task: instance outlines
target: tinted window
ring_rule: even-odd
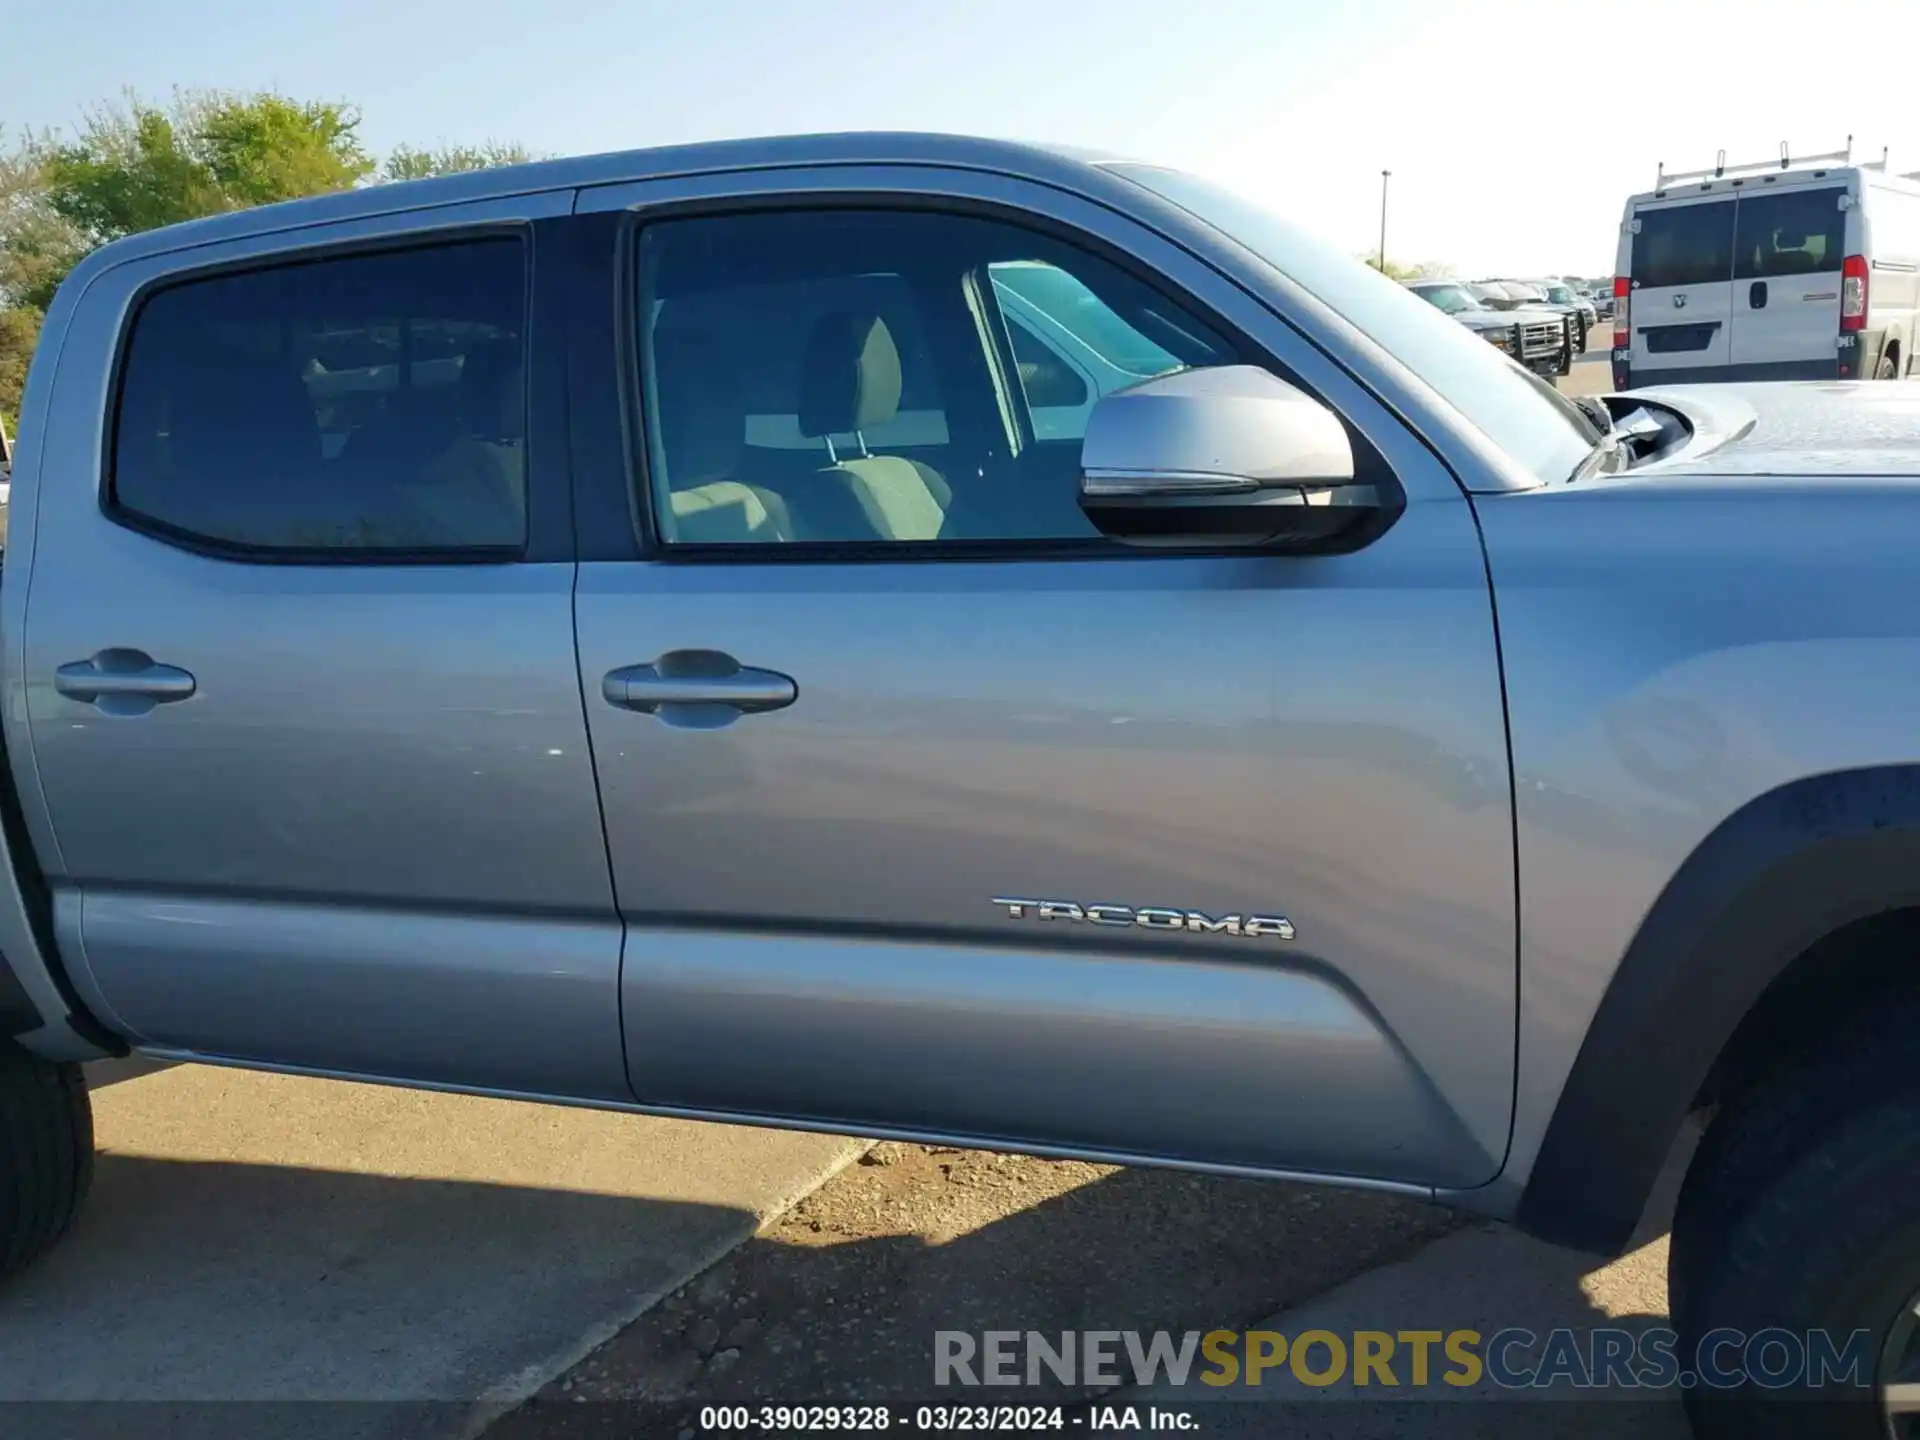
[[[1148,286],[1065,244],[988,220],[928,213],[837,211],[729,216],[662,222],[643,231],[639,250],[645,426],[653,504],[661,534],[669,543],[898,542],[1094,538],[1077,502],[1080,439],[1097,396],[1167,369],[1231,361],[1232,349]]]
[[[1180,367],[1177,357],[1119,317],[1112,308],[1075,276],[1058,266],[1029,261],[989,265],[989,271],[1005,308],[1013,313],[1038,312],[1114,375],[1127,377],[1127,383],[1161,374]],[[1114,387],[1102,386],[1103,393]]]
[[[1842,268],[1845,214],[1838,205],[1843,189],[1825,189],[1743,194],[1738,205],[1735,276],[1740,279],[1783,277],[1825,272],[1837,272]]]
[[[1632,278],[1640,287],[1655,288],[1725,282],[1732,276],[1734,204],[1732,200],[1643,210],[1636,215],[1641,229],[1632,239]]]
[[[1085,376],[1069,366],[1062,354],[1041,341],[1029,324],[1008,316],[1008,333],[1021,385],[1029,409],[1078,408],[1090,402],[1091,394]]]
[[[126,353],[113,463],[112,494],[122,512],[184,534],[244,548],[285,551],[506,549],[523,547],[525,532],[524,260],[520,241],[500,239],[288,265],[181,284],[156,293],[140,308]]]

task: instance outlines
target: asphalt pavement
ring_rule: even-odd
[[[327,1435],[469,1434],[751,1235],[865,1149],[864,1142],[197,1066],[149,1067],[105,1066],[94,1094],[98,1164],[92,1198],[75,1231],[45,1260],[8,1285],[0,1314],[0,1401],[291,1402]],[[284,1434],[286,1413],[250,1433]]]

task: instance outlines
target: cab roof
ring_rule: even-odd
[[[715,141],[545,160],[420,180],[384,183],[203,218],[133,235],[94,250],[76,269],[76,277],[143,257],[310,226],[535,193],[654,179],[794,166],[923,164],[991,171],[1083,190],[1124,183],[1101,173],[1103,166],[1126,157],[1072,147],[957,135],[914,132],[843,132]]]

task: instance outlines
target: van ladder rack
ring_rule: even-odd
[[[1782,140],[1778,157],[1767,161],[1728,165],[1724,148],[1718,152],[1715,166],[1710,168],[1686,172],[1667,173],[1662,162],[1657,168],[1656,191],[1663,190],[1676,183],[1697,180],[1714,180],[1733,174],[1744,174],[1770,170],[1784,171],[1794,164],[1847,163],[1851,162],[1852,140],[1850,135],[1845,149],[1825,154],[1798,156],[1790,156],[1788,143]],[[1885,166],[1887,158],[1883,155],[1880,165]]]

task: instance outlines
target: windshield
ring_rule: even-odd
[[[1564,285],[1551,285],[1544,287],[1547,298],[1557,304],[1571,304],[1575,302],[1572,290]]]
[[[1109,168],[1157,194],[1228,236],[1325,304],[1399,360],[1520,465],[1544,480],[1566,478],[1584,461],[1599,436],[1590,422],[1556,390],[1500,353],[1483,338],[1379,272],[1220,185],[1183,172],[1121,162]]]
[[[1485,308],[1463,287],[1456,284],[1413,287],[1416,294],[1445,313],[1451,314]]]

